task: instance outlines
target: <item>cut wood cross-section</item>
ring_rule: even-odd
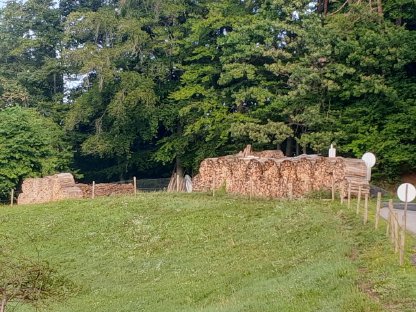
[[[363,160],[338,157],[331,158],[315,155],[303,155],[296,157],[285,157],[277,151],[251,152],[251,148],[247,148],[242,152],[236,155],[205,159],[200,166],[199,173],[193,180],[194,191],[211,191],[224,187],[228,193],[263,197],[280,198],[298,198],[303,197],[312,191],[325,190],[331,190],[333,184],[338,192],[342,193],[343,198],[347,196],[348,187],[350,183],[352,194],[357,194],[360,186],[363,194],[369,193],[369,185],[366,178],[367,170]]]

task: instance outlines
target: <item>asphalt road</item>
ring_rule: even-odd
[[[407,211],[407,229],[408,231],[414,233],[412,234],[416,234],[416,211],[409,211],[411,210]],[[402,226],[403,222],[404,210],[400,209],[394,209],[395,212],[397,212],[400,226]],[[389,213],[389,209],[387,208],[382,208],[380,211],[380,215],[385,219],[387,220]]]

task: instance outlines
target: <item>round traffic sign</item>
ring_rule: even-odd
[[[362,159],[366,164],[369,168],[371,168],[375,165],[376,161],[376,158],[374,154],[369,152],[366,152],[362,157]]]
[[[413,201],[416,197],[416,189],[412,184],[408,183],[404,183],[400,185],[397,191],[397,194],[399,198],[402,202],[409,202]],[[406,195],[407,192],[407,197]]]

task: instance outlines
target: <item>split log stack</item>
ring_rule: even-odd
[[[360,185],[363,194],[369,193],[369,185],[366,178],[367,170],[363,160],[338,157],[331,158],[315,155],[303,155],[296,157],[284,157],[280,151],[272,154],[267,151],[260,153],[247,153],[247,149],[236,155],[205,159],[201,164],[198,175],[193,178],[193,186],[195,191],[211,191],[225,187],[226,193],[275,198],[301,198],[313,191],[324,190],[331,190],[333,182],[337,191],[345,198],[347,195],[349,182],[351,185],[351,192],[356,195]]]
[[[61,173],[55,175],[42,178],[31,178],[23,180],[22,191],[18,197],[18,204],[27,204],[44,203],[67,199],[71,199],[92,198],[92,185],[86,184],[76,184],[73,175],[69,173]],[[134,187],[132,183],[121,184],[117,183],[101,183],[95,185],[95,196],[106,196],[127,194],[132,195],[134,192]]]
[[[98,197],[102,196],[125,195],[130,195],[134,194],[134,187],[133,183],[100,183],[95,185],[95,196]],[[80,183],[76,185],[82,190],[84,198],[92,198],[92,185],[88,184],[82,184]]]
[[[18,204],[24,204],[45,203],[64,199],[77,198],[83,198],[83,191],[76,185],[74,178],[71,173],[61,173],[55,175],[42,178],[31,178],[23,180],[22,189],[22,193],[19,194],[18,199]]]

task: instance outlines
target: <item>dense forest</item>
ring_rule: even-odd
[[[4,196],[25,177],[69,170],[85,180],[114,181],[136,176],[151,177],[169,176],[174,166],[194,174],[201,160],[207,157],[234,153],[250,142],[257,149],[281,149],[289,156],[305,153],[325,153],[330,143],[335,143],[341,155],[359,157],[366,151],[373,151],[379,158],[375,177],[393,179],[406,172],[416,171],[416,4],[414,0],[321,0],[317,1],[259,0],[92,0],[28,0],[8,2],[0,11],[0,196]]]

